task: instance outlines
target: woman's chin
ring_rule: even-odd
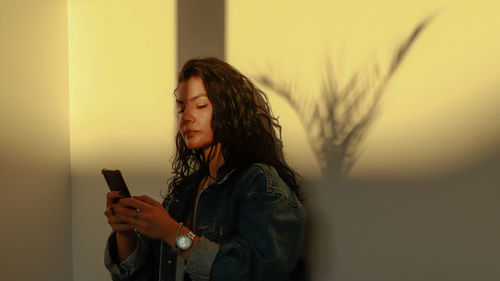
[[[194,136],[190,138],[184,138],[184,141],[188,149],[194,150],[197,149],[204,149],[208,147],[212,144],[212,139],[200,138],[198,136]]]
[[[195,150],[200,148],[200,146],[186,144],[187,148],[191,150]]]
[[[186,145],[189,149],[193,150],[203,148],[207,145],[202,144],[198,142],[192,141],[188,141],[187,143],[186,141]]]

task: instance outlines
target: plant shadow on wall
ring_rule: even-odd
[[[309,268],[309,278],[321,276],[321,280],[329,280],[336,268],[344,261],[337,261],[336,247],[342,247],[342,241],[336,241],[333,221],[341,224],[345,227],[349,227],[353,222],[345,223],[345,218],[343,214],[352,202],[344,202],[345,192],[340,186],[360,155],[360,144],[366,136],[369,129],[375,120],[379,111],[379,104],[389,82],[418,38],[435,17],[431,16],[420,22],[397,48],[391,59],[388,69],[382,74],[378,65],[373,66],[370,71],[355,73],[348,81],[344,87],[340,88],[331,63],[327,56],[325,76],[322,80],[319,99],[294,91],[289,81],[278,81],[272,73],[256,75],[254,80],[269,88],[285,99],[296,112],[304,127],[310,145],[320,165],[322,177],[316,182],[303,183],[309,188],[319,188],[306,194],[306,207],[309,214],[304,241],[304,252]],[[337,188],[324,188],[332,186]]]
[[[326,58],[326,73],[321,86],[321,99],[312,100],[309,96],[292,91],[291,82],[283,81],[276,81],[272,73],[256,75],[256,81],[268,87],[284,98],[296,112],[306,131],[309,142],[321,167],[323,178],[326,174],[330,179],[342,179],[347,175],[359,156],[359,147],[361,142],[367,134],[368,130],[375,120],[379,109],[380,100],[388,83],[395,73],[416,40],[434,17],[428,17],[416,26],[406,40],[399,45],[394,54],[388,69],[385,73],[381,73],[379,66],[375,65],[370,72],[356,72],[344,87],[340,90],[330,59]]]

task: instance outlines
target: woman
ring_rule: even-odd
[[[281,128],[271,113],[265,94],[254,86],[251,81],[227,63],[215,58],[193,59],[185,63],[178,77],[178,86],[175,92],[178,111],[178,132],[176,138],[177,151],[173,164],[173,176],[169,183],[169,192],[162,204],[145,195],[125,199],[116,192],[108,192],[106,214],[113,231],[108,241],[105,253],[105,263],[114,280],[291,280],[298,276],[302,237],[304,230],[305,212],[299,200],[299,189],[294,171],[289,167],[284,158],[281,139],[276,134]]]

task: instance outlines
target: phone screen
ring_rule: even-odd
[[[103,168],[102,173],[111,191],[118,191],[122,192],[125,197],[131,197],[131,195],[127,187],[123,177],[120,170],[112,170],[104,169]]]

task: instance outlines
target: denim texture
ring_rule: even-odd
[[[118,263],[116,256],[116,239],[113,232],[108,240],[105,252],[105,264],[115,281],[130,280],[138,281],[153,280],[184,280],[181,269],[194,281],[201,280],[270,280],[275,281],[292,279],[291,273],[300,258],[306,213],[302,205],[295,194],[282,180],[274,168],[264,164],[254,164],[243,170],[236,170],[226,164],[219,169],[218,176],[199,196],[193,232],[202,238],[193,247],[190,257],[185,265],[177,264],[178,258],[170,246],[157,240],[153,240],[137,233],[138,241],[136,249],[125,261]],[[184,221],[193,205],[199,180],[195,174],[193,183],[170,200],[163,202],[164,206],[176,221]],[[176,267],[178,272],[176,279]]]

